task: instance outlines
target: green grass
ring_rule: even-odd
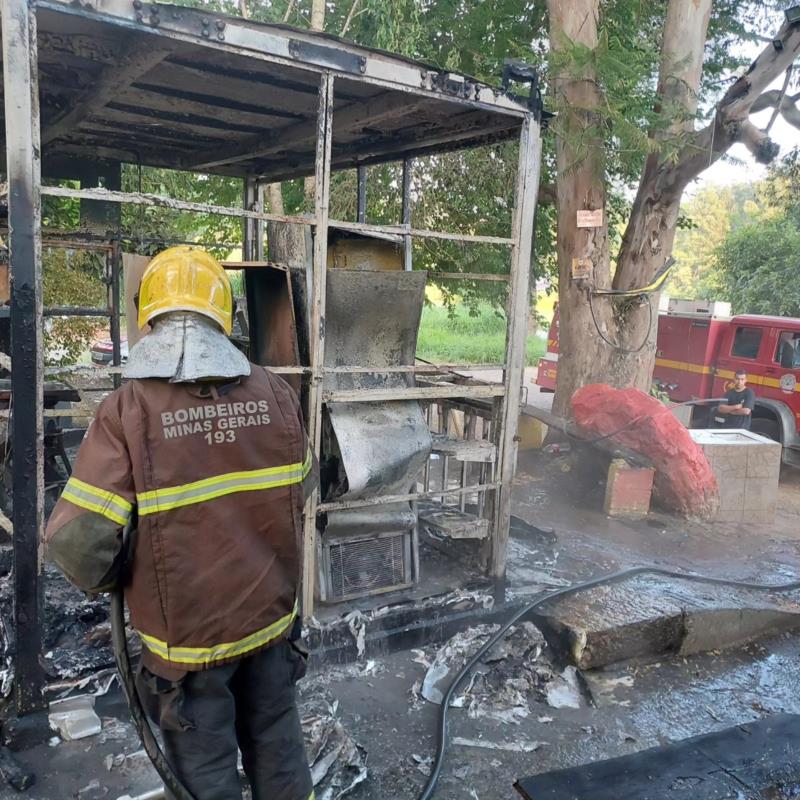
[[[505,319],[488,306],[482,306],[476,316],[472,316],[464,306],[457,307],[452,317],[443,306],[429,305],[423,309],[416,354],[421,358],[440,363],[476,364],[503,363],[505,356]],[[545,340],[529,333],[527,347],[527,365],[536,365],[546,349]]]

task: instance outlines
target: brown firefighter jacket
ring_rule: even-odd
[[[122,527],[138,519],[130,583],[125,588],[133,626],[141,635],[145,665],[155,673],[171,679],[179,672],[216,666],[256,652],[287,635],[296,619],[304,491],[314,470],[296,395],[282,379],[254,365],[250,376],[228,384],[174,384],[155,379],[130,381],[103,401],[81,447],[73,473],[51,517],[45,534],[49,555],[73,583],[87,591],[101,591],[115,584],[122,561]]]

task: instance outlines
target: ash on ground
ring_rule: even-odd
[[[46,563],[42,580],[44,589],[43,638],[43,664],[47,678],[52,681],[77,679],[107,668],[114,667],[108,599],[102,596],[91,597],[70,585],[54,566]],[[4,563],[0,558],[0,618],[2,622],[2,655],[5,660],[13,651],[13,572],[7,568],[3,569]],[[132,635],[129,644],[134,654],[140,650],[138,639]]]
[[[508,631],[481,660],[456,693],[450,707],[466,709],[470,718],[490,718],[506,723],[517,724],[535,712],[537,703],[556,708],[579,708],[584,704],[576,670],[570,666],[561,671],[551,660],[548,647],[541,632],[531,622],[524,622]],[[481,625],[455,635],[444,646],[415,651],[415,661],[427,668],[425,677],[411,688],[412,702],[419,704],[422,699],[440,705],[448,688],[462,668],[499,629],[498,625]]]

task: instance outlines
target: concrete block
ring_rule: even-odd
[[[720,492],[720,507],[714,521],[735,523],[744,522],[750,523],[767,522],[773,518],[777,498],[781,456],[781,445],[752,432],[743,430],[699,430],[691,432],[693,438],[702,448],[718,481]]]
[[[519,444],[519,450],[523,452],[542,448],[548,430],[548,426],[540,420],[523,413],[519,418],[519,422],[518,435],[520,439]]]
[[[748,452],[747,473],[747,478],[760,478],[773,480],[777,483],[779,479],[782,450],[781,445],[777,442],[768,444],[755,444],[747,448]]]
[[[644,518],[649,513],[654,474],[654,469],[635,468],[630,466],[622,459],[614,459],[609,467],[604,507],[605,513],[611,516],[634,518]]]
[[[714,472],[720,482],[730,479],[743,479],[747,477],[747,471],[748,455],[746,447],[726,444],[714,446]]]
[[[743,511],[765,522],[771,521],[774,517],[778,494],[778,484],[776,480],[769,478],[750,478],[746,481]]]
[[[736,645],[785,631],[800,629],[800,595],[796,593],[757,591],[641,574],[619,584],[590,589],[572,596],[550,601],[536,611],[532,619],[556,652],[581,669],[592,669],[635,658],[657,658],[666,653],[692,654]]]
[[[64,740],[69,741],[80,739],[95,735],[101,732],[102,726],[101,720],[94,711],[94,696],[88,695],[81,695],[61,700],[51,702],[49,706],[49,720],[51,728],[59,733]]]

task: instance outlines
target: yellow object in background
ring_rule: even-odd
[[[216,321],[226,334],[231,333],[233,305],[230,281],[224,269],[214,257],[204,250],[187,246],[177,246],[165,250],[152,259],[142,278],[139,294],[138,322],[140,329],[160,314],[176,311],[193,311]]]
[[[523,452],[536,449],[541,449],[547,434],[548,426],[539,420],[524,413],[520,414],[518,431],[519,441],[519,450]]]

